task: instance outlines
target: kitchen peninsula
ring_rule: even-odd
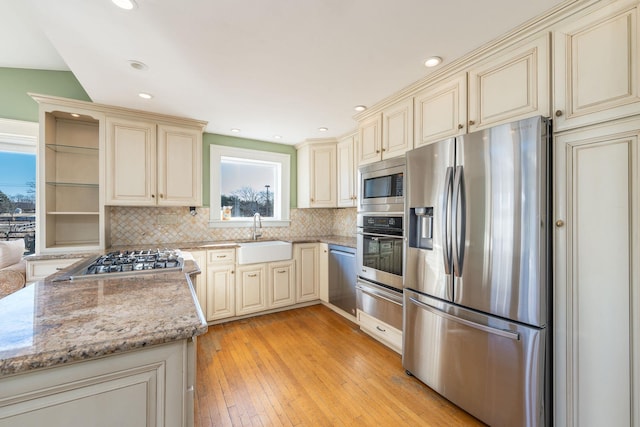
[[[187,275],[199,272],[195,263],[187,261],[183,272],[179,271],[110,278],[73,281],[52,281],[50,276],[0,300],[0,426],[47,426],[114,425],[124,426],[145,425],[189,426],[193,424],[193,388],[195,381],[195,338],[208,330]]]

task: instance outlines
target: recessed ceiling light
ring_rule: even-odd
[[[324,132],[328,131],[328,128],[325,127],[321,127],[317,129],[319,130],[317,131]]]
[[[144,63],[140,61],[134,60],[129,60],[129,63],[131,67],[137,70],[144,71],[148,70],[149,67]]]
[[[153,97],[154,96],[148,93],[147,93],[142,92],[138,94],[139,97],[145,99],[152,99]]]
[[[239,133],[240,131],[241,130],[237,128],[233,128],[232,127],[231,132],[235,133]]]
[[[442,62],[442,58],[437,56],[433,56],[429,58],[424,62],[425,67],[434,67],[438,65]]]
[[[123,9],[127,10],[131,10],[135,8],[137,6],[135,1],[133,0],[112,0],[113,3],[117,6]]]
[[[274,135],[273,138],[276,139],[280,139],[283,137],[280,135]]]
[[[70,115],[75,118],[79,118],[80,116],[79,114],[75,113],[71,113]]]
[[[368,108],[366,106],[362,105],[358,105],[354,107],[354,110],[360,112],[364,111]]]

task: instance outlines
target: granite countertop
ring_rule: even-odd
[[[198,304],[193,288],[185,274],[197,271],[197,264],[186,260],[184,272],[176,272],[141,274],[129,277],[54,282],[49,279],[36,282],[0,300],[0,378],[4,376],[103,356],[197,336],[207,332],[207,324]]]

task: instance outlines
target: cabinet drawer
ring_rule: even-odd
[[[213,263],[235,263],[235,249],[234,248],[230,249],[211,250],[207,251],[207,260],[208,264]]]
[[[366,333],[389,347],[398,353],[402,354],[402,331],[399,330],[371,316],[360,310],[357,310],[357,319],[361,329]]]
[[[84,258],[70,258],[68,259],[57,259],[33,261],[27,261],[26,281],[28,282],[40,280],[63,269]]]

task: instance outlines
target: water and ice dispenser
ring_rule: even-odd
[[[433,230],[434,224],[433,211],[433,207],[416,207],[414,208],[410,208],[409,229],[409,246],[415,248],[433,250]]]

